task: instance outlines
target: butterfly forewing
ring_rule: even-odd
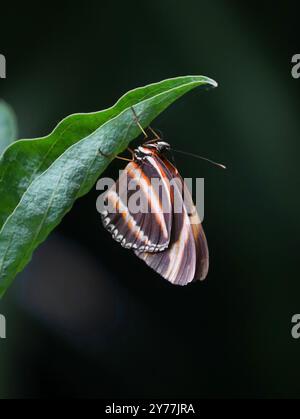
[[[154,179],[161,180],[161,173],[146,160],[139,164],[135,162],[130,162],[127,166],[114,186],[107,191],[105,197],[107,200],[107,209],[102,212],[102,220],[105,227],[112,235],[113,238],[127,248],[132,248],[139,251],[156,252],[162,251],[168,247],[170,239],[172,211],[169,191],[166,183],[161,182],[161,187],[156,191],[151,182]],[[164,208],[162,208],[162,202],[164,202]]]

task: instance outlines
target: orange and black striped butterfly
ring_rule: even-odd
[[[137,256],[158,273],[173,284],[184,285],[196,280],[202,280],[207,276],[209,264],[209,254],[206,238],[195,206],[189,192],[177,170],[165,156],[165,152],[170,150],[170,145],[159,138],[148,141],[133,151],[133,158],[126,167],[116,183],[105,194],[105,198],[108,209],[104,209],[101,214],[104,227],[111,233],[112,237],[124,247],[133,250]],[[129,183],[136,185],[148,206],[148,211],[133,211],[128,203],[135,192],[129,187]],[[160,192],[154,191],[152,183],[153,178],[160,182]],[[178,201],[181,205],[181,211],[175,210],[175,203],[178,208]],[[123,200],[124,191],[127,195],[127,200]]]

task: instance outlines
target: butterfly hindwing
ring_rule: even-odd
[[[200,220],[190,194],[176,168],[165,158],[156,156],[157,163],[163,167],[164,171],[172,185],[171,191],[172,203],[172,226],[170,243],[168,248],[161,254],[153,254],[136,252],[137,256],[144,260],[149,266],[160,274],[166,279],[175,284],[184,285],[196,279],[205,279],[208,269],[208,249],[206,239],[201,225]],[[177,212],[175,211],[174,202],[176,202],[176,208]]]
[[[196,246],[196,264],[195,275],[193,280],[203,280],[207,275],[209,267],[209,252],[206,237],[196,208],[189,190],[184,184],[184,181],[179,174],[177,170],[167,159],[163,157],[162,159],[171,172],[173,172],[181,181],[183,186],[184,194],[184,200],[185,206],[189,216],[189,219]]]

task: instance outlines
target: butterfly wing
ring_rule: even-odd
[[[195,242],[196,250],[196,266],[194,278],[193,280],[204,280],[207,275],[209,267],[209,254],[207,242],[206,237],[199,218],[196,208],[193,203],[191,198],[192,207],[191,205],[191,211],[189,214],[189,218],[194,238]]]
[[[162,174],[159,167],[151,164],[146,160],[139,163],[133,161],[128,164],[116,183],[105,194],[108,209],[102,210],[102,221],[105,228],[111,233],[113,238],[126,248],[131,248],[139,251],[156,252],[162,251],[168,247],[170,238],[172,215],[170,194],[167,188],[168,184],[162,178]],[[161,186],[157,191],[153,187],[151,181],[153,179],[162,180]],[[136,197],[138,195],[139,207],[135,206],[136,202]],[[162,208],[162,201],[164,205]]]
[[[171,195],[173,208],[171,236],[169,247],[160,254],[154,254],[136,251],[137,256],[146,262],[149,266],[160,274],[166,279],[175,284],[184,285],[196,279],[203,279],[207,276],[209,262],[208,249],[204,232],[201,225],[200,220],[188,189],[184,187],[184,182],[177,170],[165,157],[156,155],[156,160],[172,184],[172,191]],[[174,203],[176,202],[177,211],[174,211]],[[180,203],[179,208],[182,210],[178,212],[178,203]],[[185,200],[182,198],[184,193]]]
[[[196,264],[195,275],[193,280],[202,280],[206,278],[208,272],[209,266],[209,252],[206,237],[203,229],[201,223],[198,213],[189,190],[187,187],[184,187],[184,181],[179,174],[177,170],[167,159],[163,157],[162,159],[164,163],[168,168],[170,172],[173,172],[173,176],[177,176],[181,180],[182,184],[182,189],[184,192],[184,200],[185,206],[189,216],[189,220],[192,230],[195,242],[196,248]]]

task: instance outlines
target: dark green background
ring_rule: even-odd
[[[120,95],[132,88],[178,75],[203,74],[218,80],[219,87],[211,92],[193,91],[168,109],[153,125],[163,131],[165,139],[178,148],[204,155],[228,164],[226,173],[202,162],[178,155],[175,160],[182,175],[188,177],[205,177],[205,228],[211,255],[211,267],[207,281],[183,288],[172,286],[149,269],[131,253],[118,246],[103,229],[95,208],[96,190],[78,202],[59,227],[35,254],[31,263],[0,303],[0,312],[7,316],[7,340],[0,340],[0,397],[210,397],[298,397],[300,388],[298,355],[300,351],[300,342],[291,338],[291,316],[300,312],[299,243],[299,132],[300,81],[291,77],[291,56],[300,52],[298,15],[295,2],[255,3],[220,1],[153,1],[63,3],[58,8],[42,4],[40,10],[33,9],[27,4],[1,5],[0,52],[7,58],[7,80],[0,80],[0,96],[13,106],[18,117],[20,138],[34,137],[48,134],[60,119],[71,113],[96,111],[112,105]],[[105,174],[116,178],[123,163],[115,160]]]

